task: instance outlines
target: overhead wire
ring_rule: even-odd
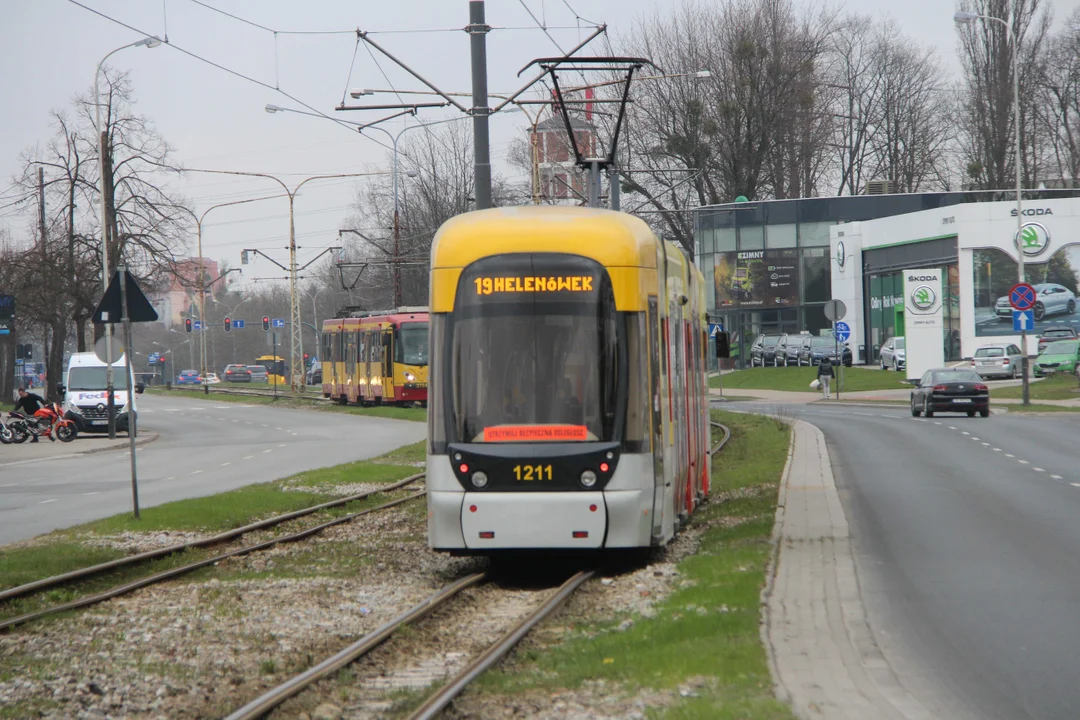
[[[280,30],[268,27],[247,19],[212,6],[200,0],[188,0],[192,3],[240,22],[274,34],[301,35],[353,34],[356,30],[301,31],[291,30]]]

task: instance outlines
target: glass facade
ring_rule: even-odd
[[[814,334],[830,326],[824,316],[823,305],[831,296],[830,228],[837,224],[875,219],[974,202],[1014,201],[1016,195],[1008,191],[971,191],[967,192],[852,196],[738,203],[701,207],[696,212],[695,257],[709,287],[709,315],[731,333],[731,347],[735,365],[741,368],[757,333],[809,331]],[[916,244],[886,251],[868,251],[863,260],[878,253],[874,263],[864,263],[864,296],[868,299],[866,332],[869,348],[853,348],[857,361],[876,362],[878,347],[895,332],[892,308],[903,293],[898,271],[906,266],[939,267],[947,270],[945,320],[947,329],[946,358],[959,359],[959,281],[955,238]],[[1025,191],[1026,199],[1080,198],[1080,189]]]

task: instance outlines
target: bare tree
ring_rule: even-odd
[[[1036,119],[1045,141],[1047,171],[1052,172],[1068,186],[1074,187],[1080,177],[1080,31],[1070,29],[1048,41],[1047,60],[1043,63],[1037,91]],[[1076,28],[1080,25],[1080,10],[1075,10],[1064,23],[1065,28]]]
[[[1015,164],[1014,143],[1015,132],[1012,57],[1014,43],[1019,43],[1020,125],[1022,154],[1021,171],[1023,182],[1029,184],[1038,177],[1042,151],[1036,124],[1035,98],[1051,20],[1050,11],[1043,0],[959,0],[958,9],[998,18],[1010,24],[1011,34],[998,21],[973,22],[959,29],[959,47],[963,70],[963,105],[960,122],[967,177],[977,186],[993,189],[1011,187],[1014,183]]]

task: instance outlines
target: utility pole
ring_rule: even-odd
[[[470,23],[467,29],[470,36],[471,51],[474,142],[474,177],[476,204],[476,209],[486,209],[492,207],[489,132],[489,118],[486,49],[486,34],[491,30],[485,20],[485,0],[469,0]]]

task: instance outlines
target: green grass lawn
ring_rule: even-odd
[[[1029,383],[1030,398],[1034,401],[1039,400],[1055,400],[1080,399],[1080,384],[1075,376],[1068,374],[1050,376],[1037,382]],[[1022,386],[1012,386],[1005,388],[991,390],[991,398],[1007,398],[1020,399],[1022,395]]]
[[[680,588],[658,605],[655,617],[648,619],[623,614],[600,620],[564,618],[563,622],[574,625],[565,641],[545,649],[523,649],[510,663],[482,678],[480,692],[511,697],[522,692],[550,693],[601,679],[608,683],[602,692],[614,694],[644,688],[673,690],[692,678],[703,678],[690,698],[676,695],[672,706],[650,709],[649,718],[677,718],[773,720],[794,718],[790,708],[773,697],[771,679],[759,631],[760,593],[769,556],[779,482],[788,451],[789,427],[770,418],[713,411],[713,418],[731,427],[734,437],[713,463],[712,499],[694,516],[693,524],[705,529],[698,552],[679,563]],[[627,618],[635,620],[631,628],[620,632],[617,628]]]
[[[809,384],[817,377],[817,369],[812,367],[775,367],[743,369],[723,376],[723,390],[765,389],[782,391],[819,392],[809,388]],[[910,389],[910,385],[905,382],[905,374],[857,367],[849,368],[841,368],[843,380],[842,392],[864,392],[895,389]],[[714,377],[709,379],[709,387],[720,388],[720,378]],[[839,384],[834,380],[834,388]]]

